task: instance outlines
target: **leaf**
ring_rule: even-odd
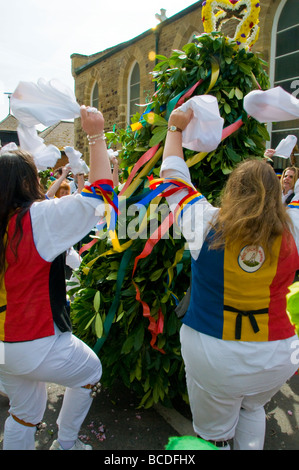
[[[255,149],[256,145],[255,142],[250,138],[247,136],[243,138],[244,142],[244,143],[246,147],[254,147]]]
[[[241,159],[240,155],[234,151],[231,147],[228,146],[226,149],[226,152],[230,160],[236,163],[240,161]]]
[[[248,65],[244,63],[240,62],[242,63],[239,63],[239,67],[241,71],[247,75],[251,75],[252,71],[252,68]]]
[[[101,338],[103,334],[103,323],[101,317],[99,313],[96,314],[95,323],[95,331],[98,338]]]
[[[153,135],[151,139],[150,138],[149,146],[152,147],[158,144],[163,140],[165,139],[167,132],[167,127],[163,128],[159,128],[158,127],[157,132],[153,133]]]
[[[134,344],[135,339],[134,336],[129,336],[125,341],[122,347],[121,352],[123,354],[128,354],[131,350]]]
[[[166,119],[159,115],[152,112],[150,112],[148,113],[143,115],[143,119],[148,123],[151,125],[158,126],[166,126],[167,128],[168,123]]]
[[[160,279],[161,276],[164,270],[164,268],[162,268],[154,272],[150,275],[150,279],[151,281],[155,281],[159,279]]]
[[[233,99],[235,95],[235,90],[236,89],[232,88],[228,95],[229,99]]]
[[[235,95],[239,101],[240,100],[243,99],[243,95],[244,96],[242,91],[237,87],[235,89]]]
[[[94,303],[93,301],[95,311],[98,312],[99,312],[101,298],[100,297],[100,293],[101,292],[97,291],[94,297]]]
[[[95,316],[94,314],[87,324],[84,329],[85,330],[87,330],[90,326],[93,321],[94,321],[95,317]]]
[[[125,313],[123,310],[117,317],[116,320],[116,322],[119,322],[121,320]]]
[[[269,141],[270,140],[270,136],[268,131],[265,125],[261,124],[258,124],[257,129],[259,134],[265,141]]]
[[[111,272],[106,278],[106,280],[117,280],[118,273],[116,272]]]
[[[231,110],[231,108],[229,104],[227,103],[225,103],[224,106],[224,110],[226,114],[230,114]]]
[[[134,350],[137,351],[141,348],[144,340],[144,326],[141,324],[136,333],[134,340]]]

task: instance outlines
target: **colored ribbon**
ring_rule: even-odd
[[[126,271],[128,265],[132,255],[131,249],[129,249],[124,252],[118,271],[116,283],[116,288],[113,301],[109,310],[106,318],[104,322],[103,332],[103,336],[98,339],[93,349],[97,355],[107,338],[114,318],[118,308],[120,299],[121,291],[122,286]]]
[[[125,184],[119,194],[122,195],[124,194],[131,183],[134,177],[140,168],[146,163],[153,158],[156,152],[158,151],[159,145],[156,145],[148,150],[143,156],[139,158],[138,162],[136,163],[127,180]]]
[[[240,118],[233,123],[223,129],[221,140],[222,141],[235,132],[243,125],[243,122],[241,118]],[[201,152],[194,155],[187,160],[186,163],[189,168],[196,164],[200,161],[207,155],[208,155],[208,152]]]

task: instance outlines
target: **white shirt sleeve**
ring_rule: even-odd
[[[292,221],[293,225],[292,230],[292,234],[293,236],[297,247],[298,253],[299,255],[299,207],[296,207],[292,208],[292,207],[288,205],[287,208],[288,213]]]
[[[212,206],[205,197],[203,197],[191,205],[189,205],[184,209],[182,217],[179,218],[178,223],[180,229],[187,242],[187,247],[190,251],[193,258],[196,259],[199,255],[204,240],[211,227],[210,223],[217,214],[219,209]],[[165,178],[180,179],[184,180],[186,183],[191,184],[190,172],[185,162],[182,158],[175,156],[169,156],[163,162],[161,168],[161,177]],[[176,209],[179,202],[189,193],[183,189],[166,198],[173,213]]]
[[[104,204],[100,199],[89,197],[84,197],[80,194],[77,194],[33,203],[30,209],[34,240],[37,250],[42,258],[50,262],[54,260],[57,256],[68,249],[88,234],[97,223],[100,217],[104,216],[105,210]]]

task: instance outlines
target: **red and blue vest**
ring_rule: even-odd
[[[291,323],[286,308],[286,296],[288,292],[288,287],[292,284],[296,272],[299,268],[299,258],[294,239],[291,235],[285,234],[275,240],[271,255],[266,256],[262,247],[246,246],[240,248],[239,242],[220,250],[210,249],[209,235],[203,245],[197,260],[192,260],[192,278],[191,297],[189,307],[183,319],[183,323],[200,332],[224,340],[265,341],[271,341],[283,339],[293,336],[295,332],[294,327]]]
[[[16,215],[12,216],[8,225],[6,256],[6,269],[1,279],[0,294],[0,340],[6,342],[16,342],[33,340],[54,334],[54,321],[62,332],[72,330],[66,300],[65,276],[64,271],[65,262],[64,255],[60,255],[52,262],[45,261],[39,254],[34,243],[30,213],[29,209],[21,221],[23,234],[17,249],[17,257],[12,249],[11,244],[16,224]]]

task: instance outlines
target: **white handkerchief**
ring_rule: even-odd
[[[0,155],[3,155],[5,153],[9,153],[9,152],[14,150],[18,150],[18,146],[13,142],[11,142],[7,144],[0,149]]]
[[[17,130],[20,146],[21,149],[29,152],[34,158],[35,163],[38,170],[41,171],[54,167],[57,161],[61,156],[59,149],[53,145],[46,146],[43,139],[37,135],[37,131],[35,127],[29,127],[19,124]]]
[[[76,151],[73,147],[67,146],[64,149],[69,161],[71,172],[75,175],[79,173],[83,173],[85,174],[89,173],[89,169],[85,161],[81,159],[82,154],[77,150]]]
[[[259,90],[254,90],[245,96],[243,104],[245,111],[251,116],[261,123],[285,121],[291,120],[299,118],[299,100],[279,86],[265,91]]]
[[[208,95],[202,95],[193,97],[183,104],[180,108],[185,111],[191,107],[193,111],[193,118],[182,133],[183,147],[196,151],[200,151],[209,152],[217,148],[221,140],[223,127],[224,119],[220,117],[217,100],[214,96]]]
[[[283,138],[277,147],[276,147],[275,151],[274,156],[278,156],[286,159],[289,158],[297,142],[297,137],[293,135],[288,135],[284,140]]]
[[[31,127],[41,123],[46,126],[50,126],[62,120],[72,119],[80,116],[80,107],[76,100],[74,93],[66,86],[58,80],[54,79],[47,81],[40,78],[36,84],[29,82],[20,82],[10,99],[11,111],[21,124]]]

